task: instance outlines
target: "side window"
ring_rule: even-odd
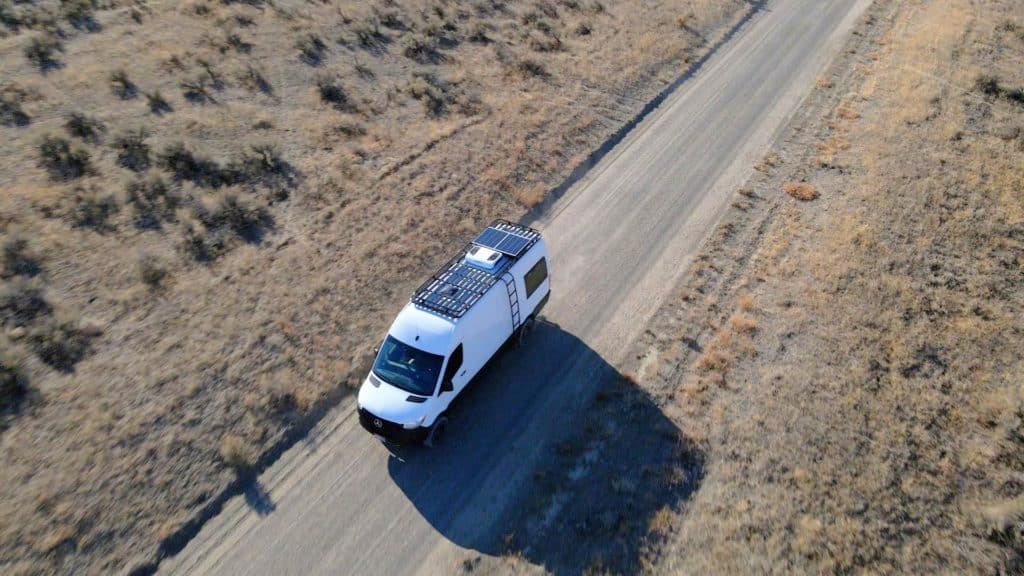
[[[545,258],[541,258],[525,275],[524,280],[526,291],[526,297],[529,298],[544,281],[548,275]]]
[[[462,344],[459,344],[450,356],[444,375],[442,382],[447,382],[451,380],[462,366],[463,358],[463,348]]]

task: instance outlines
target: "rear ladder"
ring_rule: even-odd
[[[507,273],[501,277],[504,283],[505,283],[509,300],[513,326],[513,332],[520,327],[521,323],[520,307],[515,279],[511,274]]]

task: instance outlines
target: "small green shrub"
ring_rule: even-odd
[[[92,172],[92,168],[89,153],[83,148],[73,145],[66,139],[60,136],[50,134],[43,137],[38,146],[41,158],[41,165],[47,169],[52,179],[57,180],[66,180],[78,178]]]

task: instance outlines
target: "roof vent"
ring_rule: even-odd
[[[482,246],[474,245],[468,252],[466,256],[466,262],[472,265],[485,270],[493,270],[502,257],[502,253]]]

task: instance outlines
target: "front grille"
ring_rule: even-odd
[[[382,418],[376,416],[364,409],[360,408],[359,411],[360,422],[362,426],[372,433],[379,434],[386,437],[391,437],[400,431],[404,430],[402,426]],[[380,426],[376,425],[380,422]]]
[[[400,444],[412,444],[423,441],[429,430],[423,427],[419,427],[411,429],[407,429],[398,424],[379,417],[371,413],[364,409],[359,408],[359,419],[362,426],[367,430],[373,434],[378,435],[392,442]],[[378,420],[382,424],[378,427],[376,423]]]

